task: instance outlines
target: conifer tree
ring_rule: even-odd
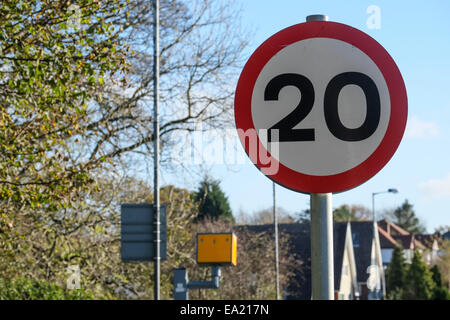
[[[437,265],[434,265],[430,270],[432,274],[432,278],[434,282],[437,287],[442,287],[442,279],[441,274]]]
[[[234,218],[230,207],[228,199],[220,187],[220,181],[212,179],[206,176],[201,182],[198,191],[195,193],[194,198],[199,204],[199,213],[196,220],[202,220],[206,218],[214,220],[219,219],[226,220],[234,222]]]
[[[397,225],[411,233],[419,234],[424,233],[426,229],[423,224],[416,215],[412,204],[406,199],[402,204],[402,205],[398,207],[393,211],[387,214],[386,213],[386,217],[392,221]]]
[[[439,269],[437,265],[434,265],[431,269],[432,277],[435,287],[433,291],[433,300],[450,300],[450,293],[442,284],[442,277]]]
[[[416,250],[413,257],[412,262],[407,274],[407,288],[405,293],[404,298],[410,300],[427,300],[433,298],[433,293],[435,286],[432,276],[432,274],[423,260],[421,254]]]
[[[401,299],[402,297],[406,281],[406,275],[407,271],[405,261],[401,247],[395,247],[393,253],[392,259],[387,269],[387,294],[389,298],[394,299]]]

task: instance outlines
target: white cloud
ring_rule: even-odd
[[[416,116],[414,116],[409,119],[407,124],[405,136],[409,138],[421,138],[436,137],[440,135],[440,131],[438,125],[431,121],[424,121],[420,119]]]
[[[450,197],[450,174],[447,175],[447,176],[441,179],[431,179],[425,182],[423,182],[419,184],[419,188],[428,196],[441,197]]]

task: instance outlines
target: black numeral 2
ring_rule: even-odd
[[[344,141],[359,141],[369,138],[376,130],[379,123],[381,110],[379,93],[376,85],[372,79],[363,73],[355,72],[346,72],[338,75],[331,79],[326,88],[324,96],[324,115],[327,126],[331,133],[337,138]],[[279,93],[283,87],[291,85],[297,87],[301,94],[301,98],[299,103],[295,109],[284,118],[278,122],[269,129],[268,142],[281,142],[304,141],[315,141],[315,132],[313,128],[303,129],[292,129],[298,124],[310,113],[313,107],[315,96],[313,85],[309,79],[302,75],[291,73],[285,73],[277,76],[270,80],[265,89],[264,96],[265,101],[271,101],[278,100]],[[351,84],[359,86],[364,92],[366,99],[366,106],[367,110],[365,119],[362,125],[357,128],[346,128],[339,118],[338,109],[338,98],[341,91],[345,86]],[[272,129],[278,129],[279,135],[278,141],[272,138]]]
[[[271,80],[265,88],[264,99],[268,101],[278,100],[279,93],[283,87],[291,85],[296,87],[301,93],[301,100],[295,109],[283,119],[275,124],[270,129],[278,129],[279,137],[279,142],[296,141],[315,141],[315,134],[314,129],[291,129],[306,117],[312,109],[315,95],[313,86],[310,80],[304,76],[298,74],[286,73],[277,76]],[[268,141],[272,143],[272,131],[269,130],[268,137]]]

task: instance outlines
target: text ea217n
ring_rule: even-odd
[[[232,314],[241,315],[268,315],[269,313],[269,306],[267,305],[262,305],[254,304],[252,305],[225,305],[224,308],[224,314],[227,315],[234,315]]]

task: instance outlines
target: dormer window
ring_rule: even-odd
[[[359,247],[359,233],[352,233],[352,237],[353,247]]]

